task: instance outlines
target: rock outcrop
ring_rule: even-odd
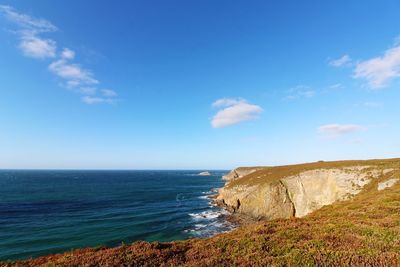
[[[223,176],[222,179],[228,182],[242,177],[252,173],[258,170],[263,169],[262,167],[240,167],[231,171],[226,175]]]
[[[254,218],[273,219],[296,217],[302,217],[326,205],[348,199],[362,191],[363,187],[375,179],[388,175],[395,170],[387,166],[378,165],[367,162],[357,163],[345,162],[344,165],[322,162],[309,164],[275,167],[237,168],[222,178],[227,181],[225,188],[220,189],[216,202],[233,212],[246,214]],[[394,180],[389,180],[391,185]]]
[[[391,187],[396,184],[399,180],[398,178],[393,178],[391,179],[390,179],[386,181],[379,183],[377,188],[378,190],[379,191],[383,190],[387,188]]]

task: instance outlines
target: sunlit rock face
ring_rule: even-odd
[[[364,186],[369,183],[371,179],[377,177],[378,173],[372,172],[363,172],[362,170],[367,169],[368,165],[367,166],[359,167],[339,169],[320,169],[303,172],[298,175],[282,179],[282,181],[286,186],[289,196],[295,207],[295,217],[302,217],[315,210],[339,200],[344,200],[355,194],[359,193]]]
[[[393,178],[391,179],[390,179],[386,181],[379,183],[377,188],[378,190],[379,191],[383,190],[387,188],[391,187],[396,184],[399,180],[398,178]]]
[[[272,219],[296,217],[302,217],[324,206],[339,201],[348,199],[362,191],[363,187],[370,183],[373,180],[393,171],[393,169],[364,165],[359,165],[355,166],[348,166],[340,168],[318,168],[302,171],[296,174],[282,177],[278,179],[268,179],[268,173],[267,169],[259,168],[239,168],[232,171],[223,178],[228,181],[225,187],[220,189],[217,199],[218,203],[226,207],[233,212],[246,214],[255,218]],[[252,174],[251,180],[247,175]],[[235,184],[230,182],[237,180]],[[262,182],[264,178],[266,182]]]

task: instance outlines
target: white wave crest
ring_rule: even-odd
[[[189,217],[190,216],[197,220],[202,220],[206,219],[210,220],[211,219],[215,219],[223,215],[223,211],[222,210],[220,211],[205,211],[198,213],[189,213]]]

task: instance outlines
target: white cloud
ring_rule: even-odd
[[[258,114],[264,110],[259,106],[248,103],[245,99],[231,99],[223,98],[225,99],[220,99],[214,102],[213,105],[215,107],[221,107],[222,109],[218,111],[216,115],[212,118],[211,124],[213,128],[220,128],[225,127],[239,123],[245,121],[256,119]]]
[[[61,54],[61,58],[69,60],[72,59],[76,58],[75,57],[75,52],[72,50],[68,48],[64,48]]]
[[[288,94],[286,97],[286,99],[291,100],[302,98],[310,98],[314,96],[315,96],[316,93],[311,87],[303,85],[298,85],[288,90]]]
[[[83,102],[90,105],[95,104],[106,103],[111,104],[115,102],[115,100],[114,99],[106,98],[91,96],[84,96],[81,98],[82,102]]]
[[[45,58],[54,58],[56,54],[56,42],[50,39],[44,39],[34,36],[23,36],[19,46],[25,56],[42,59]]]
[[[235,99],[229,98],[223,98],[215,101],[212,105],[212,106],[217,108],[220,107],[224,107],[234,105],[242,102],[246,100],[239,98]]]
[[[388,82],[400,76],[400,45],[389,49],[385,51],[383,56],[374,58],[358,63],[354,71],[354,78],[366,80],[369,86],[374,89],[378,89],[387,86]]]
[[[97,84],[100,82],[94,78],[92,72],[88,70],[82,68],[80,65],[76,64],[68,63],[66,59],[60,59],[53,62],[49,65],[49,70],[58,76],[66,80],[68,87],[74,87],[84,85],[88,85]]]
[[[109,89],[102,89],[101,91],[103,95],[103,96],[108,97],[116,97],[117,95],[118,94],[114,91]]]
[[[328,125],[323,125],[318,128],[318,132],[329,137],[337,137],[337,136],[356,132],[363,131],[367,129],[365,126],[354,124],[326,124]]]
[[[65,47],[59,54],[57,51],[57,42],[51,39],[39,36],[44,33],[49,33],[59,30],[51,22],[44,19],[37,18],[18,12],[12,7],[4,5],[0,5],[0,16],[4,16],[7,20],[13,24],[16,29],[12,31],[18,36],[20,41],[19,46],[25,56],[39,59],[54,58],[52,63],[48,67],[49,71],[65,81],[65,86],[73,91],[84,95],[81,100],[86,104],[107,103],[113,103],[117,100],[111,98],[117,96],[116,91],[105,89],[101,91],[102,97],[96,97],[97,89],[92,86],[99,83],[91,71],[83,67],[79,64],[70,62],[75,58],[75,51]]]
[[[46,39],[39,36],[40,33],[51,32],[58,30],[53,24],[46,20],[42,19],[38,19],[25,14],[18,13],[12,7],[8,6],[0,5],[0,14],[4,15],[6,19],[19,27],[16,32],[19,37],[20,41],[19,47],[22,51],[24,55],[29,57],[41,59],[48,58],[54,58],[56,55],[56,42],[51,39]]]
[[[50,22],[44,19],[36,18],[30,16],[26,14],[22,14],[17,12],[13,7],[4,5],[0,5],[0,13],[4,13],[2,14],[10,21],[16,24],[20,27],[24,29],[34,33],[47,32],[57,31],[57,27],[55,26]]]
[[[351,63],[352,60],[349,55],[346,54],[341,57],[340,58],[329,61],[329,65],[336,67],[347,66]]]

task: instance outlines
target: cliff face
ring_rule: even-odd
[[[322,162],[289,166],[272,167],[242,168],[236,169],[227,175],[229,179],[224,188],[220,189],[217,202],[232,211],[249,215],[255,218],[263,218],[268,220],[295,217],[302,217],[326,205],[348,199],[362,191],[365,186],[375,179],[386,177],[390,180],[392,173],[400,168],[387,162],[365,161],[349,161],[347,162]]]

